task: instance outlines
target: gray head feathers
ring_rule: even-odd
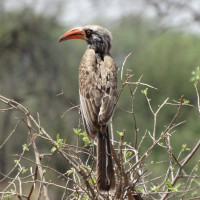
[[[111,48],[111,44],[112,36],[110,32],[106,29],[100,26],[96,25],[87,25],[89,26],[85,26],[83,29],[85,32],[86,36],[88,40],[88,48],[94,49],[96,53],[98,53],[102,56],[106,54],[109,54]]]

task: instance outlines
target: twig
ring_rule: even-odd
[[[20,120],[17,120],[16,124],[14,128],[9,135],[4,141],[1,145],[0,148],[1,149],[9,139],[13,134],[15,132],[17,127]]]
[[[34,176],[33,182],[34,181],[32,185],[31,189],[28,196],[27,200],[30,200],[30,198],[33,192],[35,185],[35,183],[37,179],[38,166],[36,165]]]
[[[197,110],[200,115],[200,97],[197,86],[195,83],[194,86],[196,91],[197,99]]]
[[[186,158],[184,162],[181,164],[180,165],[180,166],[176,174],[176,175],[172,181],[171,185],[174,186],[178,180],[182,171],[184,167],[189,161],[197,151],[199,149],[200,145],[200,140],[199,140],[191,152]],[[167,193],[163,195],[161,199],[162,200],[164,200],[168,197],[169,193]]]
[[[165,130],[161,137],[160,137],[156,140],[155,141],[152,145],[140,159],[140,160],[131,167],[128,171],[129,172],[134,169],[135,169],[135,167],[141,163],[145,158],[149,156],[153,149],[156,145],[157,144],[162,140],[171,128],[178,117],[180,113],[181,108],[182,106],[183,96],[182,96],[180,101],[180,105],[177,111],[177,112],[172,120],[168,126]]]
[[[157,90],[159,89],[148,84],[140,82],[140,81],[137,82],[125,82],[125,84],[132,85],[141,85],[146,86],[153,89]]]
[[[45,182],[44,172],[41,165],[41,158],[38,151],[35,141],[35,137],[33,133],[32,127],[30,119],[30,114],[31,113],[27,112],[27,125],[29,128],[30,134],[32,138],[32,143],[35,156],[36,162],[39,172],[41,180],[44,180]],[[44,197],[46,200],[50,200],[48,194],[47,186],[44,184],[42,184],[44,193]],[[38,125],[39,127],[37,128],[40,128],[40,125]]]
[[[128,57],[133,53],[130,52],[125,58],[122,65],[121,74],[121,80],[123,83],[123,76],[124,66]]]

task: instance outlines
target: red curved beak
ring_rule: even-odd
[[[59,43],[65,40],[76,39],[88,40],[87,39],[85,36],[85,33],[83,29],[81,28],[75,28],[67,32],[62,36],[60,38],[58,41]]]

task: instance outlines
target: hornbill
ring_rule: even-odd
[[[79,84],[80,106],[84,127],[90,140],[97,138],[97,186],[100,191],[108,191],[115,188],[115,181],[114,172],[111,154],[110,142],[108,128],[109,123],[112,118],[116,102],[117,92],[117,68],[110,54],[112,36],[108,30],[102,27],[95,25],[89,25],[81,28],[75,28],[67,32],[62,36],[60,37],[59,42],[72,39],[81,39],[87,41],[87,49],[82,58],[79,69]]]

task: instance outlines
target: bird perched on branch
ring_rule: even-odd
[[[102,191],[108,191],[115,187],[115,181],[114,172],[111,154],[110,142],[108,128],[109,123],[112,118],[116,103],[117,89],[117,68],[110,54],[112,36],[108,30],[102,27],[95,25],[90,25],[80,28],[75,28],[65,33],[59,40],[59,42],[72,39],[81,39],[87,41],[87,49],[81,61],[79,69],[79,84],[80,106],[84,127],[90,140],[97,138],[97,181],[98,189]]]

